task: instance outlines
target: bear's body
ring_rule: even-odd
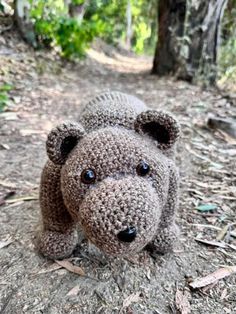
[[[77,243],[77,228],[79,224],[88,239],[105,253],[113,255],[127,255],[141,250],[150,243],[154,250],[164,253],[171,248],[176,237],[175,213],[178,201],[178,178],[177,171],[174,161],[174,147],[179,134],[179,126],[171,115],[154,110],[150,110],[143,102],[132,96],[116,92],[111,92],[99,96],[92,100],[80,111],[78,123],[65,123],[52,130],[48,136],[47,145],[47,152],[50,159],[43,170],[41,182],[40,199],[43,222],[43,229],[38,243],[40,251],[46,256],[53,258],[64,258],[71,254]]]

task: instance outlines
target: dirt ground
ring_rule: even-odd
[[[189,284],[194,279],[210,274],[222,267],[236,265],[236,141],[225,133],[218,130],[213,131],[205,126],[209,114],[219,115],[223,117],[236,116],[236,109],[234,105],[215,92],[205,91],[200,88],[186,83],[163,79],[150,75],[151,60],[147,58],[128,57],[106,48],[105,54],[98,46],[91,50],[88,59],[76,64],[66,64],[50,53],[42,52],[35,52],[18,40],[14,33],[0,38],[0,83],[5,82],[15,85],[10,94],[11,98],[7,111],[0,114],[0,190],[1,194],[0,221],[0,313],[16,314],[27,313],[46,313],[50,314],[73,313],[127,313],[131,314],[142,313],[149,314],[182,313],[211,314],[236,313],[236,275],[233,274],[201,289],[191,290]],[[77,120],[77,107],[94,95],[108,89],[122,91],[136,95],[154,108],[162,108],[174,112],[182,125],[182,136],[179,144],[177,160],[180,167],[181,181],[181,189],[178,222],[181,228],[180,239],[173,253],[162,256],[151,256],[146,252],[141,252],[127,260],[117,259],[104,259],[94,255],[85,242],[69,261],[85,270],[85,277],[69,272],[54,261],[50,261],[39,255],[34,246],[35,234],[39,227],[40,214],[38,196],[38,190],[41,170],[46,160],[45,143],[47,132],[57,123],[66,120]],[[196,238],[213,242],[209,245],[196,241]],[[213,209],[207,212],[205,207],[198,207],[209,203]]]

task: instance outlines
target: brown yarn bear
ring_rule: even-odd
[[[93,99],[81,110],[78,123],[63,123],[52,130],[48,136],[46,146],[49,159],[44,168],[41,180],[40,200],[43,223],[43,230],[40,235],[38,243],[39,249],[46,257],[60,259],[70,256],[78,241],[78,226],[82,229],[86,237],[94,244],[105,253],[116,256],[125,256],[141,250],[149,244],[157,252],[164,253],[170,250],[176,238],[177,228],[175,224],[175,214],[178,202],[178,173],[174,161],[175,144],[179,136],[180,128],[177,122],[170,114],[150,109],[141,101],[135,97],[118,92],[107,92]]]

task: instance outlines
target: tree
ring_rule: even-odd
[[[27,42],[34,47],[38,46],[37,45],[37,42],[32,21],[30,21],[29,10],[30,12],[30,4],[28,0],[24,0],[18,1],[20,0],[14,0],[14,21],[17,27],[17,28],[21,35],[26,41]]]
[[[159,0],[158,15],[159,26],[158,33],[158,40],[155,53],[152,72],[162,76],[172,74],[176,75],[178,78],[192,82],[204,79],[205,83],[211,85],[215,84],[217,76],[217,56],[220,40],[220,32],[221,20],[228,0]]]
[[[131,48],[131,41],[133,33],[132,30],[132,18],[131,1],[129,0],[127,2],[126,17],[127,21],[126,36],[126,47],[129,51]]]

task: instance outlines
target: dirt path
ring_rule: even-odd
[[[9,197],[0,209],[0,267],[1,271],[0,284],[0,313],[48,313],[52,314],[69,313],[159,313],[180,313],[176,310],[175,299],[176,291],[183,292],[185,297],[190,303],[191,313],[208,314],[236,313],[236,276],[232,275],[205,290],[190,291],[188,284],[192,279],[211,273],[224,265],[236,265],[235,239],[226,232],[225,241],[231,243],[231,249],[226,244],[222,247],[207,246],[196,241],[196,237],[215,241],[219,230],[228,225],[235,233],[235,224],[236,196],[236,147],[234,142],[223,134],[213,133],[204,127],[208,113],[217,113],[223,116],[236,115],[236,110],[218,95],[207,92],[182,82],[163,80],[149,75],[150,60],[123,56],[116,53],[108,56],[99,51],[91,51],[89,59],[78,65],[64,65],[58,61],[54,61],[52,56],[36,54],[15,40],[8,42],[4,38],[0,42],[0,72],[3,80],[15,84],[11,93],[12,101],[7,112],[0,114],[0,190],[3,197],[10,191],[15,192],[14,201]],[[180,120],[183,131],[178,156],[182,181],[182,187],[178,222],[182,230],[180,240],[173,254],[152,258],[145,251],[127,260],[100,260],[89,254],[85,244],[81,252],[75,252],[72,262],[84,269],[86,276],[81,277],[66,270],[38,255],[33,243],[38,226],[39,216],[38,188],[41,169],[46,160],[45,145],[46,135],[52,126],[63,120],[76,120],[76,113],[80,104],[99,92],[107,89],[113,89],[134,94],[141,98],[154,108],[161,107],[174,112]],[[202,213],[195,208],[202,204],[216,204],[216,209],[211,213]]]

